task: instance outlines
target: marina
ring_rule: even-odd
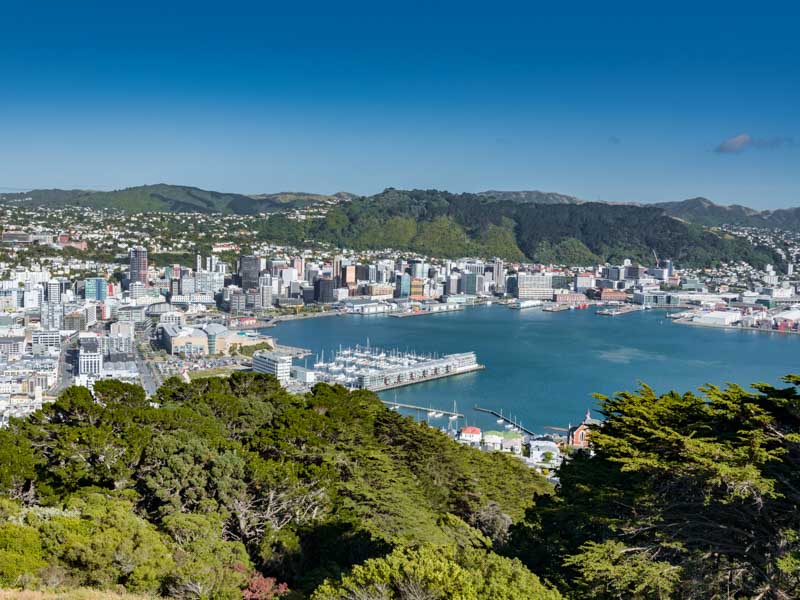
[[[521,422],[517,423],[515,419],[513,420],[507,416],[503,415],[502,411],[498,412],[492,409],[480,407],[477,404],[472,407],[475,411],[489,414],[497,418],[496,422],[499,424],[503,424],[509,429],[513,431],[519,431],[532,436],[538,435],[535,432],[523,426]]]
[[[341,348],[326,363],[324,355],[314,363],[313,369],[303,375],[310,373],[314,381],[341,385],[353,389],[365,389],[373,391],[381,391],[433,380],[467,373],[483,369],[474,352],[440,355],[433,353],[421,354],[411,351],[385,350],[367,345]]]

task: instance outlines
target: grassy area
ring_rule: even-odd
[[[225,377],[230,376],[233,372],[247,370],[248,368],[237,365],[230,365],[232,366],[218,367],[209,369],[192,371],[191,369],[188,373],[190,380],[209,377],[218,377],[216,376]]]
[[[238,353],[244,356],[251,357],[253,356],[255,352],[262,350],[272,350],[273,348],[271,343],[265,341],[260,343],[249,345],[242,345],[237,349]]]

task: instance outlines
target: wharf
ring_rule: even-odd
[[[519,430],[531,436],[538,436],[535,432],[516,423],[500,413],[492,409],[484,408],[474,404],[473,409],[476,411],[485,413],[490,414],[502,420],[506,423],[516,426]]]
[[[477,364],[472,366],[462,368],[456,371],[444,372],[437,374],[433,374],[413,379],[407,379],[397,382],[375,386],[370,386],[367,388],[371,391],[379,392],[424,382],[460,375],[485,369],[484,365]]]
[[[412,410],[423,411],[427,413],[433,411],[434,409],[427,407],[403,403],[399,403],[394,401],[382,399],[382,402],[388,406]],[[435,409],[435,411],[449,417],[452,416],[461,419],[465,418],[463,413],[454,412],[442,409]]]
[[[570,305],[566,304],[559,304],[553,305],[543,307],[542,310],[545,312],[561,312],[565,311],[570,310]]]
[[[634,305],[626,305],[607,309],[601,309],[596,311],[595,314],[603,316],[616,316],[644,310],[642,306]]]
[[[279,354],[288,355],[294,358],[301,358],[312,355],[312,352],[310,350],[303,348],[285,345],[282,345],[275,343],[273,352]]]
[[[424,310],[405,312],[395,312],[389,313],[389,317],[401,318],[422,316],[438,314],[447,314],[455,312],[464,311],[463,306],[458,308],[452,308],[441,310]]]

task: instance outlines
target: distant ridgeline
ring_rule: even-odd
[[[630,258],[648,264],[655,256],[672,258],[679,266],[713,266],[722,261],[745,261],[759,268],[767,263],[780,264],[782,259],[769,248],[755,248],[745,240],[708,231],[704,226],[744,220],[762,225],[800,229],[800,209],[762,213],[739,207],[721,207],[701,199],[658,205],[628,205],[584,202],[570,196],[539,192],[484,192],[477,194],[455,194],[433,190],[388,190],[373,196],[359,198],[345,192],[330,196],[301,193],[287,193],[250,196],[206,191],[195,188],[160,184],[109,192],[70,190],[46,190],[0,195],[0,201],[25,206],[86,206],[140,212],[150,211],[243,214],[272,213],[271,219],[258,225],[262,239],[298,245],[309,239],[355,249],[380,249],[389,247],[399,251],[412,251],[439,257],[481,256],[580,265]],[[287,211],[324,206],[324,217],[299,220],[288,218]]]

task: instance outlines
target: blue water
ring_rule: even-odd
[[[427,407],[452,409],[454,400],[468,423],[498,429],[494,417],[471,410],[475,404],[516,416],[526,427],[539,432],[544,425],[562,427],[581,420],[587,409],[597,406],[593,393],[610,395],[618,391],[635,389],[641,380],[659,392],[695,390],[706,382],[721,385],[732,382],[747,386],[755,381],[779,385],[781,375],[800,372],[800,335],[735,331],[673,324],[661,310],[643,311],[613,317],[597,316],[592,309],[550,313],[533,310],[513,310],[496,306],[476,307],[455,313],[395,319],[387,316],[352,316],[317,318],[282,323],[267,332],[282,343],[328,353],[341,346],[364,344],[368,337],[371,346],[440,353],[474,351],[486,370],[383,392],[382,398]],[[437,420],[445,426],[447,418]]]

